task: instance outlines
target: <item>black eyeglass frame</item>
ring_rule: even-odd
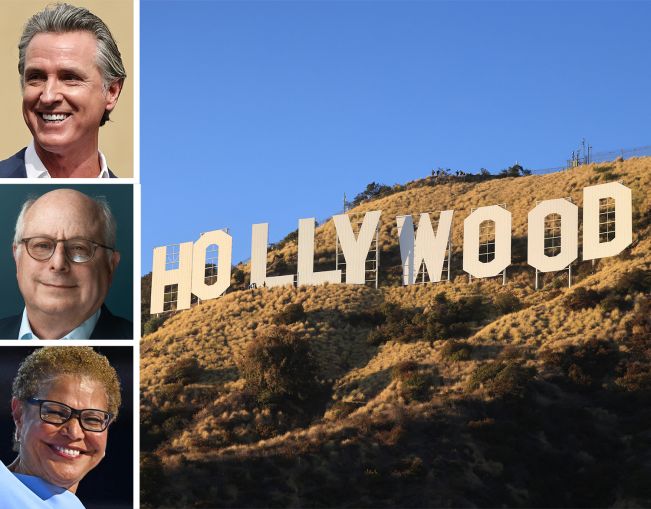
[[[37,261],[49,261],[55,253],[57,244],[60,242],[64,242],[64,251],[67,259],[74,263],[86,263],[92,260],[98,247],[101,247],[115,252],[115,248],[100,243],[92,240],[81,237],[76,237],[68,239],[57,239],[44,235],[34,236],[35,237],[22,238],[21,241],[25,246],[27,252],[31,258]],[[90,243],[93,247],[90,256],[87,260],[81,261],[76,260],[68,253],[67,243],[73,241],[78,241],[82,240]],[[34,239],[45,239],[54,242],[55,244],[49,257],[45,258],[37,258],[31,253],[28,242]]]
[[[73,417],[77,418],[82,429],[89,432],[99,433],[104,432],[113,421],[113,414],[104,410],[96,409],[80,409],[82,410],[75,409],[63,403],[52,400],[46,400],[35,398],[30,398],[26,400],[26,402],[33,405],[39,405],[39,417],[44,422],[55,425],[62,425],[69,421]],[[70,410],[70,414],[67,419],[62,422],[53,422],[46,420],[43,416],[43,403],[54,403]],[[106,416],[102,430],[95,430],[87,428],[84,424],[82,418],[82,413],[87,412],[87,411],[98,412]]]

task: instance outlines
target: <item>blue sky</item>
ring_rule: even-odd
[[[227,227],[234,239],[233,262],[250,257],[251,223],[269,222],[270,242],[278,240],[297,227],[299,218],[316,217],[318,221],[341,211],[344,192],[350,199],[372,181],[390,184],[421,178],[437,167],[477,172],[482,166],[494,172],[518,162],[531,169],[561,166],[584,137],[596,152],[651,145],[651,64],[650,2],[575,2],[299,1],[208,1],[141,0],[141,152],[143,273],[150,272],[153,247],[197,239],[200,232]]]

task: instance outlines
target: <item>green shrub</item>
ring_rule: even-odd
[[[426,324],[425,331],[425,337],[431,342],[436,340],[464,336],[468,334],[470,329],[466,322],[474,321],[479,322],[485,317],[487,310],[481,298],[476,296],[466,298],[462,298],[457,301],[450,301],[443,292],[436,295],[425,318]]]
[[[614,289],[619,293],[624,295],[636,292],[642,292],[647,293],[651,292],[651,270],[635,269],[634,270],[624,273],[619,280]]]
[[[418,370],[419,366],[415,361],[403,361],[393,366],[391,373],[392,380],[401,382],[410,376],[414,372]]]
[[[306,314],[304,309],[302,303],[288,304],[282,311],[275,315],[274,320],[275,323],[281,325],[288,325],[296,322],[305,320]]]
[[[627,310],[631,308],[633,303],[632,301],[627,301],[624,296],[616,292],[611,291],[601,300],[600,305],[604,310],[609,312],[618,309],[623,310]]]
[[[238,266],[233,266],[231,276],[231,285],[228,290],[230,291],[243,290],[247,288],[250,281],[250,274],[245,272]]]
[[[276,327],[266,334],[258,337],[250,343],[238,364],[239,371],[246,384],[246,388],[250,391],[259,403],[264,405],[278,403],[284,401],[297,402],[306,401],[318,391],[319,385],[315,377],[315,365],[307,341],[300,338],[294,333],[283,327]]]
[[[269,275],[285,275],[289,273],[296,273],[296,269],[295,264],[289,264],[282,254],[277,253],[272,251],[273,259],[269,262],[268,267],[268,271]]]
[[[525,396],[527,386],[530,380],[535,376],[536,372],[535,368],[531,367],[527,367],[515,362],[508,362],[506,365],[489,384],[489,392],[494,395],[503,398],[508,397],[521,398]]]
[[[424,331],[423,327],[417,324],[406,322],[397,327],[395,326],[391,328],[393,335],[393,339],[397,341],[402,343],[406,343],[423,339],[424,335]]]
[[[435,386],[437,382],[438,374],[435,368],[431,366],[423,366],[413,361],[404,361],[392,367],[392,380],[400,383],[401,392],[404,397],[409,400],[423,401],[428,400],[431,388]]]
[[[519,363],[514,361],[504,362],[495,361],[478,366],[471,376],[467,386],[469,390],[474,390],[483,386],[489,394],[503,398],[521,398],[525,395],[528,383],[532,379],[536,372],[535,368],[531,367],[526,367]]]
[[[296,243],[298,240],[298,229],[289,233],[282,239],[278,242],[270,245],[270,250],[279,250],[289,243],[291,242]]]
[[[500,171],[499,176],[504,177],[515,177],[526,176],[531,175],[531,170],[525,169],[519,164],[516,164],[508,168]]]
[[[143,335],[151,334],[160,328],[171,314],[172,313],[164,313],[166,314],[154,315],[144,315],[149,317],[149,319],[143,323],[142,330]]]
[[[358,403],[346,401],[337,401],[331,406],[330,411],[335,418],[338,419],[345,417],[360,407]]]
[[[354,197],[352,204],[354,206],[360,205],[362,203],[392,194],[392,193],[397,192],[389,186],[372,182],[367,185],[366,189]]]
[[[421,308],[403,308],[396,304],[389,302],[385,302],[380,307],[379,312],[369,313],[365,314],[362,318],[369,321],[366,323],[379,324],[375,328],[371,330],[367,338],[367,342],[372,345],[378,345],[386,341],[391,340],[402,342],[416,341],[422,339],[425,334],[423,323],[422,312]]]
[[[509,292],[498,293],[493,302],[493,303],[499,314],[506,314],[511,313],[518,310],[522,307],[520,301],[516,296]]]
[[[457,301],[459,318],[463,318],[463,321],[471,321],[480,322],[486,317],[488,310],[481,296],[473,295],[473,296],[462,298]],[[468,320],[469,316],[471,320]]]
[[[180,359],[177,363],[165,370],[163,374],[163,380],[165,384],[178,383],[185,385],[196,382],[200,377],[202,373],[202,369],[195,357],[185,357]]]
[[[379,311],[374,311],[372,312],[349,312],[344,315],[344,319],[350,324],[354,326],[367,325],[375,325],[375,326],[383,324],[386,320],[386,316]]]
[[[620,356],[617,345],[610,341],[592,339],[580,345],[571,345],[562,351],[547,352],[542,356],[546,363],[559,368],[569,381],[579,387],[587,388],[599,386],[604,377],[612,373],[619,360]]]
[[[380,307],[380,313],[385,316],[385,323],[399,323],[405,321],[410,321],[415,313],[411,310],[408,310],[402,307],[395,303],[389,302],[384,302]]]
[[[424,401],[429,399],[430,389],[435,386],[436,378],[433,373],[417,371],[405,379],[402,386],[403,395],[409,400]]]
[[[623,274],[620,278],[616,285],[602,297],[600,304],[605,311],[612,311],[616,309],[627,311],[633,307],[634,303],[633,299],[627,297],[635,293],[640,292],[647,294],[651,291],[651,270],[635,269]]]
[[[471,355],[472,350],[472,346],[467,343],[459,341],[450,340],[445,343],[441,350],[441,354],[443,358],[453,361],[462,361],[469,360]]]
[[[399,342],[407,342],[427,340],[432,344],[435,340],[466,336],[470,330],[468,322],[482,320],[487,313],[487,308],[480,297],[474,296],[453,301],[449,300],[445,294],[441,292],[435,296],[428,312],[424,313],[421,308],[403,308],[396,304],[386,301],[380,308],[380,315],[384,316],[383,323],[370,332],[367,340],[368,344],[377,345],[390,339]],[[381,321],[379,317],[374,316],[374,320]]]
[[[388,340],[388,338],[383,327],[378,326],[371,330],[368,335],[366,340],[369,345],[378,346]]]
[[[599,303],[602,297],[598,292],[592,289],[587,289],[584,287],[579,287],[565,297],[564,304],[568,309],[576,311],[594,307]]]
[[[478,365],[472,374],[467,385],[469,390],[475,390],[490,380],[496,377],[499,372],[505,367],[505,363],[494,361]]]

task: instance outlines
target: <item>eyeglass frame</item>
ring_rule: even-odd
[[[54,255],[58,243],[63,242],[64,244],[64,252],[66,257],[70,262],[78,264],[88,263],[93,260],[98,246],[115,252],[115,248],[100,243],[92,240],[81,237],[76,237],[68,239],[57,239],[44,235],[38,235],[33,237],[23,238],[19,242],[24,243],[26,251],[30,257],[36,261],[43,262],[49,261]],[[75,261],[68,253],[65,242],[74,241],[76,240],[81,240],[89,242],[94,246],[90,257],[84,261]],[[33,256],[28,246],[28,242],[31,240],[40,238],[50,240],[56,243],[49,258],[40,259]]]
[[[107,430],[110,424],[112,423],[114,415],[110,412],[98,409],[76,409],[58,401],[35,398],[29,398],[25,400],[28,404],[39,405],[39,416],[42,421],[50,424],[60,426],[66,423],[75,416],[77,418],[81,428],[86,431],[96,433],[101,433]],[[62,422],[51,422],[44,419],[42,407],[43,403],[54,403],[70,409],[70,414],[66,420]],[[103,429],[97,430],[88,429],[83,423],[81,413],[88,411],[92,411],[99,412],[107,416]]]

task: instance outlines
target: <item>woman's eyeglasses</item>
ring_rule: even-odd
[[[83,430],[93,432],[101,432],[105,430],[111,422],[112,414],[103,410],[93,409],[86,409],[78,410],[59,402],[48,400],[44,400],[33,398],[29,398],[27,403],[40,406],[40,419],[46,423],[60,425],[65,423],[73,417],[77,417]]]

